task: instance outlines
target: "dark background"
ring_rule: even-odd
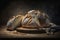
[[[59,11],[60,7],[60,1],[55,0],[57,1],[55,1],[51,0],[53,1],[49,0],[51,1],[46,0],[42,1],[36,0],[11,0],[13,1],[9,0],[0,0],[0,26],[6,25],[7,22],[9,18],[15,15],[22,14],[26,14],[24,13],[32,9],[37,9],[42,10],[48,14],[49,15],[52,22],[58,25],[60,25],[60,9]]]

